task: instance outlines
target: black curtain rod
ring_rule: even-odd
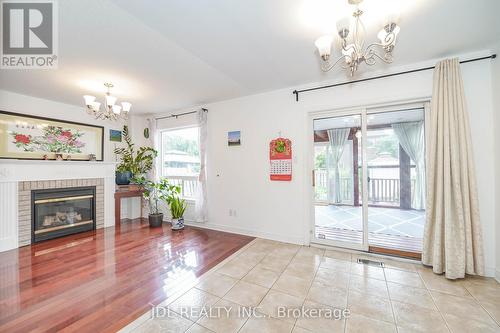
[[[181,116],[197,113],[199,111],[189,111],[191,112],[186,112],[177,114],[173,114],[168,116],[160,117],[155,118],[156,120],[172,118],[177,118]],[[207,112],[208,112],[208,109],[204,108],[201,108],[202,111]]]
[[[435,66],[428,67],[411,70],[384,75],[367,78],[356,80],[339,83],[335,84],[322,86],[305,89],[299,90],[295,90],[291,93],[295,95],[296,102],[300,101],[299,100],[299,93],[329,88],[350,84],[368,81],[378,79],[407,74],[423,71],[430,70],[435,68]],[[460,61],[460,65],[461,64],[478,61],[488,59],[495,59],[497,55],[495,54],[491,54],[493,55]]]

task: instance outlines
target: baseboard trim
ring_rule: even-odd
[[[300,245],[304,245],[305,243],[304,239],[301,237],[286,236],[268,232],[262,232],[243,228],[235,227],[231,227],[223,225],[216,224],[210,223],[199,223],[192,221],[185,221],[185,225],[220,231],[239,234],[254,237],[267,239],[282,242]]]
[[[19,247],[17,238],[17,234],[16,237],[12,237],[0,238],[0,252],[4,252],[15,249]]]
[[[498,280],[500,270],[495,270],[495,268],[493,267],[485,267],[484,276],[486,277],[490,277],[494,278]]]

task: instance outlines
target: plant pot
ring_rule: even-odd
[[[163,219],[163,213],[159,213],[161,214],[149,214],[148,218],[150,227],[159,227],[162,225]]]
[[[132,177],[132,173],[129,171],[122,172],[116,171],[115,176],[115,181],[117,185],[129,185]]]
[[[174,230],[180,230],[184,228],[184,219],[182,216],[181,218],[175,219],[173,217],[172,221],[172,225],[171,229]]]

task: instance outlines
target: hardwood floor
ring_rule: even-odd
[[[108,228],[52,240],[6,252],[0,253],[0,332],[58,331],[75,332],[115,332],[148,310],[151,304],[158,304],[251,241],[251,237],[191,227],[179,232],[172,232],[168,226],[150,229],[146,221],[123,222],[118,228]]]

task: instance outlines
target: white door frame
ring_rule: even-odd
[[[375,113],[378,108],[388,111],[393,108],[404,108],[417,105],[424,108],[424,129],[426,138],[425,143],[427,153],[428,130],[430,115],[430,96],[425,96],[420,98],[403,100],[399,100],[383,103],[363,105],[362,106],[316,111],[309,112],[306,124],[306,137],[305,166],[305,202],[307,203],[306,216],[305,244],[310,245],[311,243],[337,247],[349,248],[355,250],[368,251],[369,246],[368,241],[368,201],[364,199],[368,197],[368,185],[364,176],[367,174],[366,153],[364,148],[366,145],[366,138],[367,124],[366,120],[367,114]],[[314,154],[314,134],[313,125],[315,119],[334,117],[351,116],[356,114],[361,115],[362,139],[362,173],[363,177],[362,182],[363,203],[362,207],[363,231],[363,244],[355,244],[344,242],[325,241],[315,238],[315,211],[314,207],[315,201],[315,195],[313,186]]]
[[[315,196],[314,189],[312,185],[312,181],[314,166],[313,158],[314,160],[314,120],[324,118],[350,116],[359,115],[361,119],[362,138],[362,142],[361,146],[364,147],[366,138],[366,120],[366,108],[360,107],[362,108],[352,108],[348,109],[314,112],[309,114],[308,129],[308,144],[309,150],[313,154],[307,154],[309,162],[307,170],[311,170],[311,183],[309,187],[310,191],[310,221],[313,222],[309,225],[310,231],[310,237],[309,241],[313,243],[364,251],[368,251],[368,233],[366,232],[368,224],[367,213],[367,201],[363,199],[362,210],[363,234],[363,240],[361,244],[357,243],[345,242],[317,239],[315,236],[315,211],[314,207],[315,201]],[[368,190],[366,180],[362,178],[362,197],[366,199]],[[364,149],[362,149],[362,174],[366,176],[366,163],[364,163],[366,157],[366,153]],[[357,170],[353,170],[353,172],[358,172]]]

